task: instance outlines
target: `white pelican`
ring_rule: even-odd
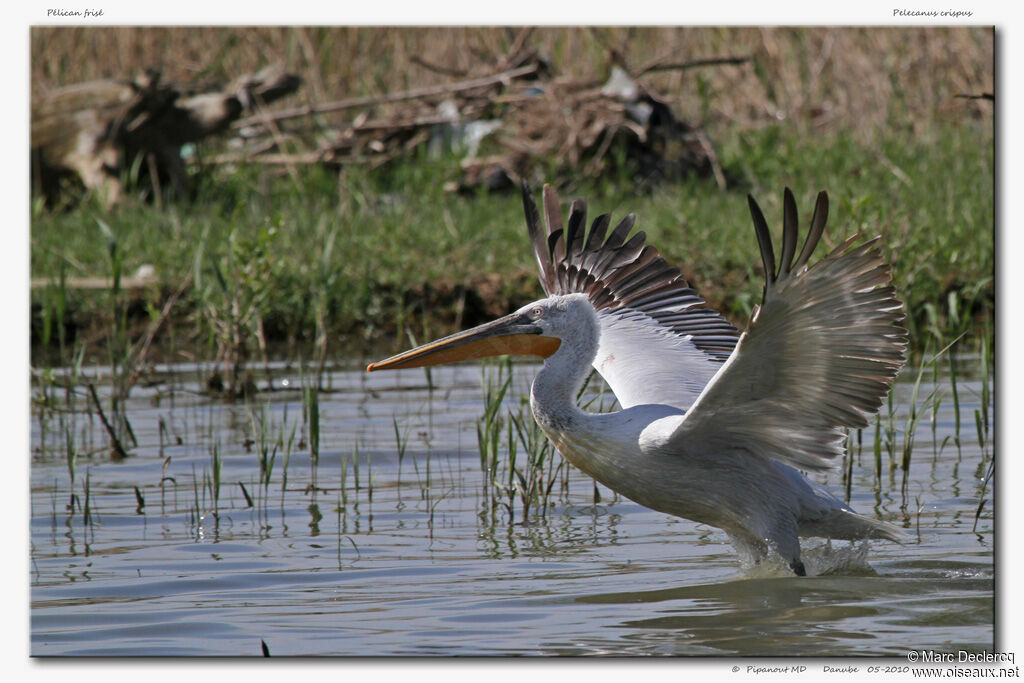
[[[782,247],[778,267],[766,221],[754,198],[747,196],[766,275],[763,299],[743,334],[700,298],[639,232],[625,240],[635,220],[631,213],[605,238],[610,216],[599,216],[585,235],[586,203],[574,201],[564,230],[557,192],[545,185],[542,195],[548,232],[542,232],[537,208],[525,184],[523,198],[527,225],[540,267],[540,282],[548,296],[498,320],[444,338],[368,366],[368,371],[415,367],[504,354],[531,354],[545,358],[530,391],[533,416],[564,458],[602,484],[649,508],[723,529],[737,548],[758,562],[774,549],[797,575],[805,575],[798,537],[902,539],[899,527],[860,515],[798,471],[822,470],[839,463],[845,428],[866,428],[902,365],[907,339],[902,310],[876,238],[856,247],[854,236],[812,265],[807,264],[823,233],[828,213],[827,193],[819,193],[808,235],[798,255],[796,203],[789,188],[785,190]],[[582,411],[574,400],[592,366],[604,377],[622,408],[616,413],[592,414]]]

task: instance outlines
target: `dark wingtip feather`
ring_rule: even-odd
[[[789,273],[792,265],[792,261],[796,248],[798,236],[798,228],[799,222],[795,198],[790,188],[786,187],[784,191],[784,197],[783,206],[784,210],[783,227],[783,242],[779,265],[779,276],[783,277]]]
[[[524,211],[528,230],[540,271],[540,281],[545,292],[551,293],[554,282],[554,270],[549,251],[546,237],[541,228],[541,219],[530,189],[527,183],[523,181],[521,186]]]
[[[806,265],[823,234],[827,222],[829,211],[829,204],[828,195],[824,190],[818,193],[807,238],[795,263],[795,268],[799,269]]]
[[[563,225],[558,193],[550,184],[544,184],[542,190],[542,199],[544,210],[544,216],[549,234],[557,229],[560,229]]]
[[[590,229],[583,249],[585,253],[595,252],[600,249],[604,241],[607,229],[610,224],[611,216],[607,213],[601,215],[594,219]]]
[[[757,239],[761,253],[766,283],[766,287],[776,281],[775,268],[775,258],[770,233],[763,213],[753,196],[748,193],[748,202],[755,229]]]
[[[618,248],[625,242],[625,238],[635,223],[635,214],[631,213],[623,217],[613,230],[605,243],[605,248]]]
[[[581,260],[583,248],[583,239],[586,228],[586,217],[587,209],[585,201],[581,199],[577,199],[572,202],[566,232],[566,259],[571,264],[578,264]]]
[[[561,230],[563,226],[562,217],[558,193],[552,186],[546,183],[543,187],[542,197],[544,208],[544,214],[549,235]],[[560,263],[565,257],[565,246],[560,243],[552,243],[553,248],[552,255],[553,262],[556,264]]]
[[[555,258],[554,255],[559,246],[559,243],[562,237],[563,232],[560,228],[547,236],[547,247],[549,256],[552,260],[554,270],[561,261]]]

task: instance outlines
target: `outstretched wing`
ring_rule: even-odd
[[[586,204],[580,199],[572,203],[568,222],[564,229],[558,196],[554,189],[545,184],[543,194],[544,213],[547,230],[542,229],[540,215],[527,186],[523,185],[523,199],[527,224],[540,269],[540,281],[547,295],[586,293],[598,314],[602,332],[594,366],[607,382],[624,409],[638,404],[660,403],[687,410],[732,352],[740,332],[717,312],[706,307],[703,299],[688,285],[677,268],[670,266],[654,247],[645,244],[646,235],[640,230],[627,240],[636,218],[630,213],[608,234],[610,216],[600,215],[586,232]]]
[[[899,325],[903,319],[902,305],[891,286],[891,267],[883,260],[876,238],[856,247],[852,237],[809,268],[806,264],[823,232],[828,210],[827,194],[819,193],[809,234],[795,262],[797,223],[795,200],[787,187],[785,191],[783,245],[778,271],[767,224],[753,197],[749,201],[764,264],[766,280],[763,301],[727,362],[723,365],[670,437],[673,452],[740,450],[786,462],[803,469],[819,470],[831,467],[841,453],[842,429],[867,427],[867,417],[878,410],[904,360],[908,332]]]

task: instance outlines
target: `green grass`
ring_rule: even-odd
[[[217,319],[239,320],[247,359],[256,363],[266,341],[271,356],[300,353],[305,358],[378,356],[407,345],[409,334],[424,340],[499,315],[540,295],[517,193],[467,196],[444,193],[442,183],[457,176],[457,160],[421,157],[375,172],[350,167],[340,176],[321,167],[275,176],[258,167],[198,169],[191,201],[165,202],[163,208],[134,198],[105,216],[92,202],[56,211],[36,205],[32,219],[31,274],[55,283],[32,291],[34,362],[43,358],[64,363],[87,341],[87,359],[104,360],[112,307],[110,290],[79,290],[61,285],[61,277],[110,277],[110,239],[116,240],[122,279],[146,263],[154,265],[165,286],[140,296],[119,291],[137,333],[192,268],[198,278],[180,299],[163,336],[174,338],[178,349],[206,359],[219,354]],[[825,242],[833,244],[856,231],[883,236],[883,249],[895,265],[896,288],[907,304],[912,340],[919,351],[932,336],[947,341],[966,330],[977,340],[990,334],[994,300],[993,138],[990,124],[968,121],[959,126],[933,126],[920,138],[893,131],[871,145],[846,134],[813,136],[782,126],[736,132],[716,140],[722,165],[739,181],[738,188],[723,192],[710,180],[696,179],[637,193],[633,177],[587,182],[563,192],[563,201],[586,196],[591,214],[636,212],[637,224],[708,300],[741,327],[761,295],[762,275],[744,193],[754,193],[774,229],[780,227],[782,187],[794,188],[805,225],[817,190],[828,189],[832,206]],[[257,310],[249,317],[227,315],[233,303]],[[111,234],[97,227],[100,216]]]

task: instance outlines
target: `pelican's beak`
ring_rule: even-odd
[[[452,335],[369,365],[367,371],[390,369],[410,368],[443,364],[463,360],[510,354],[522,354],[548,357],[557,350],[561,342],[559,338],[543,335],[541,328],[531,322],[526,315],[515,313],[466,331]]]

